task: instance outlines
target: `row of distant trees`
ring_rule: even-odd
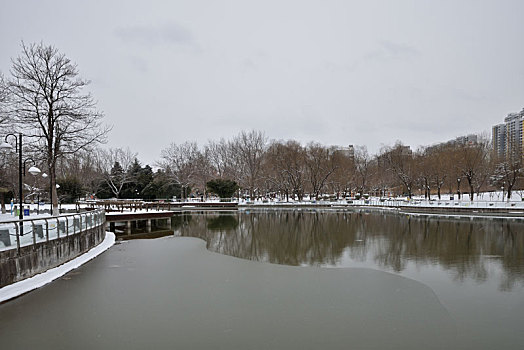
[[[89,82],[80,78],[77,66],[55,48],[41,44],[22,44],[22,54],[12,61],[10,76],[0,75],[0,137],[11,132],[24,133],[24,157],[30,157],[48,173],[48,179],[26,177],[26,194],[34,198],[41,194],[52,198],[54,211],[59,199],[70,202],[83,197],[162,199],[196,197],[207,197],[211,192],[222,197],[237,196],[253,198],[262,197],[298,200],[328,196],[339,198],[366,194],[384,196],[424,194],[427,198],[430,194],[454,193],[460,196],[467,192],[471,200],[482,191],[503,190],[510,199],[515,190],[522,190],[524,173],[521,147],[511,147],[514,151],[503,158],[495,157],[488,137],[479,136],[475,143],[447,143],[413,150],[399,142],[392,146],[385,146],[376,155],[369,154],[365,146],[357,146],[353,150],[328,146],[313,142],[304,145],[294,140],[270,140],[260,131],[243,131],[231,139],[212,140],[200,147],[196,142],[172,143],[161,151],[159,160],[153,165],[142,165],[137,159],[137,154],[129,149],[101,149],[110,128],[102,124],[103,114],[97,110],[92,95],[83,91]],[[15,154],[0,156],[0,198],[17,196],[17,159]]]
[[[524,172],[521,155],[516,153],[511,157],[500,159],[494,155],[488,138],[480,135],[476,143],[447,143],[420,148],[415,151],[399,142],[392,146],[383,147],[377,154],[371,155],[363,145],[355,147],[353,153],[349,148],[329,147],[314,142],[304,145],[296,141],[268,140],[261,131],[244,131],[229,140],[210,141],[201,148],[195,142],[173,143],[161,151],[161,159],[152,165],[142,165],[137,159],[137,154],[128,149],[115,149],[80,152],[62,159],[58,164],[59,195],[64,202],[91,196],[99,198],[138,198],[147,200],[196,197],[201,198],[216,194],[221,197],[276,198],[283,200],[311,198],[319,199],[324,197],[339,198],[369,194],[382,197],[402,195],[410,197],[414,195],[439,196],[449,193],[461,197],[467,193],[469,201],[484,191],[504,191],[508,200],[516,190],[522,195]]]
[[[312,142],[305,146],[294,140],[268,140],[261,131],[242,132],[230,140],[211,141],[200,149],[196,143],[172,144],[162,151],[162,159],[158,164],[164,173],[178,182],[201,192],[205,190],[205,185],[211,178],[231,179],[238,183],[244,196],[255,197],[275,197],[286,199],[320,198],[327,195],[335,198],[367,194],[379,196],[387,196],[423,194],[427,199],[432,193],[441,197],[443,192],[455,194],[460,197],[467,192],[471,201],[483,191],[503,190],[510,199],[516,189],[522,190],[524,173],[522,153],[517,146],[508,157],[498,158],[493,152],[488,136],[479,135],[475,143],[451,142],[419,148],[415,151],[399,142],[392,146],[385,146],[375,155],[369,154],[365,146],[358,146],[353,149],[327,146]]]
[[[114,148],[110,149],[92,148],[88,151],[83,151],[61,158],[57,163],[57,194],[59,202],[66,203],[73,203],[80,199],[107,199],[111,198],[124,199],[138,199],[151,200],[209,196],[210,193],[223,198],[233,197],[240,188],[236,182],[232,180],[218,177],[211,179],[201,187],[196,186],[191,181],[181,182],[179,177],[170,171],[157,166],[156,172],[150,165],[142,165],[137,158],[137,154],[128,149]],[[0,184],[8,189],[7,194],[4,199],[18,198],[18,159],[15,153],[2,156],[3,162],[0,174]],[[39,177],[25,176],[24,196],[26,201],[49,199],[46,179]]]

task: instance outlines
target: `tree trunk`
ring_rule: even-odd
[[[4,214],[6,213],[5,203],[5,199],[4,192],[0,191],[0,199],[1,209],[1,213]]]
[[[52,209],[51,211],[53,216],[59,215],[58,205],[58,201],[56,183],[56,170],[54,166],[49,167],[50,177],[50,194],[52,198],[52,204],[51,202]]]

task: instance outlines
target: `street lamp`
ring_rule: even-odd
[[[22,156],[22,133],[18,133],[18,141],[15,134],[9,134],[5,136],[5,142],[0,145],[0,150],[5,152],[12,150],[12,145],[7,142],[8,138],[11,136],[15,138],[15,150],[18,151],[19,159],[19,220],[23,220],[23,210],[22,206],[23,200],[23,175],[25,175],[25,165],[27,161],[31,161],[35,163],[34,159],[29,158],[23,161]],[[28,170],[32,175],[36,175],[40,173],[40,169],[32,165]],[[23,236],[23,226],[24,225],[20,224],[20,232]]]
[[[40,169],[36,168],[38,167],[33,166],[29,168],[28,171],[31,175],[35,176],[39,174],[40,173],[41,173]],[[28,158],[26,161],[29,160]]]
[[[457,190],[458,197],[459,201],[461,199],[461,195],[460,188],[461,178],[457,178],[457,187],[458,185]]]

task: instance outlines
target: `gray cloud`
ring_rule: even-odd
[[[122,27],[117,28],[115,31],[116,36],[126,43],[132,43],[140,45],[149,46],[170,44],[177,45],[189,45],[193,44],[194,40],[192,33],[186,28],[174,22],[168,22],[161,25],[134,26]]]
[[[502,121],[506,113],[521,110],[524,104],[524,48],[522,44],[524,1],[515,0],[498,2],[473,0],[425,2],[425,6],[414,6],[412,1],[361,1],[269,0],[262,2],[240,0],[222,1],[127,1],[105,0],[95,7],[92,2],[50,1],[9,1],[0,22],[1,71],[6,75],[12,65],[10,58],[20,54],[20,39],[55,45],[78,65],[82,77],[94,81],[89,90],[99,102],[98,107],[105,112],[108,123],[115,125],[108,146],[117,147],[129,145],[140,154],[143,162],[152,164],[169,143],[196,139],[201,145],[209,139],[230,138],[241,130],[261,129],[271,138],[296,139],[302,142],[316,141],[328,144],[365,144],[371,153],[399,139],[409,145],[430,144],[484,129]],[[67,14],[58,21],[49,21],[57,7]],[[18,21],[25,18],[23,27]]]
[[[402,43],[399,43],[387,40],[381,40],[378,44],[378,48],[369,52],[365,55],[365,59],[368,60],[384,61],[404,59],[411,59],[418,56],[420,53],[418,49],[413,46]]]
[[[397,43],[387,40],[381,40],[380,45],[384,51],[388,53],[389,55],[398,57],[399,56],[415,56],[419,55],[419,50],[413,46],[401,43]]]
[[[129,59],[132,66],[136,68],[139,72],[145,73],[148,72],[149,68],[147,62],[147,61],[140,57],[134,56],[129,57]]]

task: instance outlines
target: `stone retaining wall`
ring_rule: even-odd
[[[19,249],[13,249],[0,252],[0,288],[32,276],[63,264],[68,261],[73,259],[86,252],[103,241],[105,237],[105,223],[73,235],[66,236],[45,242],[40,242],[34,245],[24,246]]]

